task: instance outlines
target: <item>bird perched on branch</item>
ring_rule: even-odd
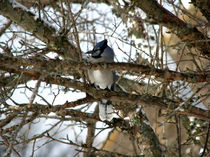
[[[116,76],[114,71],[106,70],[88,70],[88,76],[91,84],[94,84],[96,88],[112,90],[116,89],[115,88],[115,76]],[[102,41],[96,44],[97,45],[93,48],[94,49],[86,53],[91,55],[88,57],[88,61],[92,63],[97,63],[101,62],[108,63],[114,62],[114,50],[107,45],[107,41],[106,39]],[[99,116],[102,121],[106,120],[111,121],[113,118],[113,106],[111,101],[105,100],[101,100],[99,103]]]

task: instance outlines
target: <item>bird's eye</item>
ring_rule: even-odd
[[[92,57],[96,58],[100,58],[101,57],[101,53],[100,49],[96,51],[92,54]]]

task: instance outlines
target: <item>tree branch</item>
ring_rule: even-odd
[[[9,28],[12,23],[12,21],[10,19],[0,30],[0,37],[4,32],[5,34],[6,29]]]
[[[128,103],[134,105],[138,104],[145,105],[159,106],[159,107],[167,109],[174,111],[174,110],[178,108],[180,109],[176,111],[176,113],[181,114],[187,115],[188,116],[192,116],[208,121],[210,121],[210,116],[209,111],[204,110],[193,106],[189,103],[182,105],[182,107],[179,106],[179,102],[176,102],[172,100],[162,97],[153,96],[149,95],[138,95],[121,92],[117,92],[102,90],[97,90],[93,87],[89,85],[84,85],[82,82],[74,80],[67,78],[63,78],[59,76],[47,75],[41,80],[47,83],[54,84],[55,84],[63,86],[80,90],[89,94],[95,98],[96,100],[107,99],[105,100],[110,100],[114,102],[120,102],[120,108],[125,107],[127,107],[122,105],[124,103]],[[25,75],[30,76],[34,79],[38,79],[39,78],[41,74],[39,72],[22,70],[23,69],[12,69],[10,70],[14,73],[21,73]],[[1,65],[0,68],[1,70]]]
[[[64,71],[66,75],[67,73],[68,75],[70,71],[79,71],[91,69],[96,70],[96,69],[105,70],[127,71],[132,72],[143,75],[144,74],[149,77],[153,75],[157,78],[161,78],[168,81],[175,81],[180,80],[193,83],[202,82],[208,82],[209,74],[203,72],[203,73],[182,72],[178,72],[166,69],[166,70],[159,69],[149,66],[130,63],[101,63],[93,64],[89,63],[72,61],[66,60],[53,59],[49,60],[45,60],[38,58],[30,58],[26,59],[15,57],[11,57],[0,54],[0,59],[1,65],[10,66],[15,66],[19,65],[24,66],[33,66],[38,70],[42,70],[42,69],[49,72],[53,72],[55,73],[59,71]]]
[[[163,24],[163,26],[167,27],[168,28],[182,40],[188,42],[188,45],[191,46],[195,47],[199,50],[200,50],[203,55],[205,55],[210,56],[210,50],[209,52],[210,46],[210,39],[202,34],[203,33],[199,32],[197,28],[192,25],[186,23],[177,17],[169,11],[161,6],[156,0],[138,0],[140,1],[131,0],[132,3],[134,3],[134,6],[142,9],[147,15],[149,17],[153,19],[157,22]]]
[[[27,31],[32,33],[39,39],[46,43],[46,44],[60,55],[67,58],[78,59],[78,54],[74,46],[68,41],[67,37],[59,35],[57,35],[56,29],[50,25],[49,25],[43,20],[36,17],[36,15],[28,10],[23,6],[17,2],[12,3],[8,0],[1,0],[0,3],[0,13],[4,16],[15,22]]]
[[[202,13],[208,21],[209,23],[210,21],[210,1],[208,0],[191,0],[191,2],[192,2],[194,6],[198,7]]]
[[[19,2],[29,7],[34,6],[38,3],[41,3],[43,5],[51,5],[59,1],[57,0],[16,0]],[[89,0],[88,2],[99,3],[103,3],[101,2],[105,3],[108,3],[107,0]],[[85,0],[71,0],[72,3],[77,3],[75,4],[79,3],[80,4],[85,2]]]

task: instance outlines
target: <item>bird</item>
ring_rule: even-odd
[[[113,91],[115,90],[115,85],[116,79],[115,81],[116,75],[114,71],[106,70],[88,70],[87,72],[90,83],[95,85],[96,88],[105,89]],[[87,60],[92,63],[99,63],[101,62],[106,63],[110,63],[114,62],[114,58],[115,54],[112,48],[107,45],[107,39],[104,39],[96,44],[91,51],[86,52],[86,54],[89,54],[89,56]],[[103,121],[108,120],[106,121],[111,121],[113,118],[113,106],[111,101],[107,100],[101,100],[99,103],[99,118]]]

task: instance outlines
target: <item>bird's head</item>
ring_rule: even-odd
[[[94,58],[101,58],[101,56],[104,51],[104,50],[107,46],[107,40],[106,39],[102,41],[101,41],[96,44],[96,46],[94,46],[93,50],[86,52],[86,54],[92,54],[90,55]]]

